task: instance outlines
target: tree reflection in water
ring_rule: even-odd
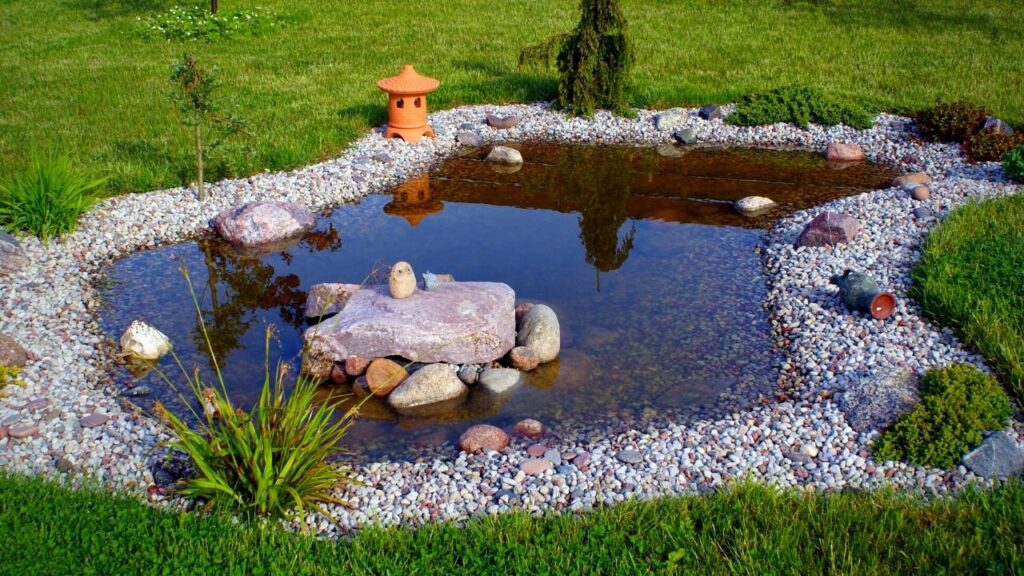
[[[210,346],[207,347],[198,319],[192,331],[192,340],[213,368],[210,348],[221,363],[231,351],[240,348],[242,338],[257,319],[254,311],[278,309],[282,321],[300,331],[305,324],[304,307],[307,293],[300,289],[301,279],[296,273],[280,274],[264,254],[240,251],[217,238],[206,238],[198,242],[204,256],[207,273],[207,286],[200,299],[203,318],[208,332]],[[325,251],[336,252],[342,245],[337,229],[332,226],[325,230],[316,230],[309,233],[293,246],[277,254],[286,266],[290,266],[294,258],[292,251],[303,250],[311,254]]]

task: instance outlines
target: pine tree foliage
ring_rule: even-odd
[[[581,20],[564,43],[558,57],[558,66],[560,75],[559,104],[565,108],[570,108],[575,115],[590,116],[598,107],[621,111],[627,108],[624,96],[624,81],[633,58],[632,51],[626,35],[627,23],[617,0],[581,0]]]

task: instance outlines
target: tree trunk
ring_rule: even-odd
[[[211,14],[217,14],[219,9],[218,2],[218,0],[211,0],[210,4]]]
[[[205,201],[206,197],[204,181],[203,154],[201,135],[201,125],[197,120],[195,128],[196,163],[196,171],[198,198],[200,202]]]

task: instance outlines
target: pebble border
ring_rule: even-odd
[[[538,516],[550,511],[581,511],[631,498],[707,492],[741,476],[772,484],[822,491],[893,486],[925,494],[943,494],[974,482],[991,485],[960,466],[950,472],[872,460],[868,446],[878,433],[854,432],[832,398],[859,381],[905,365],[920,370],[964,360],[985,367],[980,358],[965,351],[952,334],[929,323],[906,294],[910,272],[928,229],[955,207],[972,200],[1020,193],[996,163],[967,164],[956,145],[924,143],[912,137],[909,119],[881,113],[870,130],[776,125],[748,128],[699,119],[696,109],[681,109],[677,126],[690,129],[701,144],[823,149],[831,142],[860,143],[871,160],[932,174],[931,195],[925,202],[913,201],[903,189],[891,188],[842,199],[780,219],[769,233],[763,256],[769,295],[766,302],[776,339],[786,354],[779,400],[715,420],[699,420],[685,425],[637,423],[631,431],[609,437],[566,441],[553,436],[539,439],[565,458],[533,476],[519,469],[534,441],[518,438],[504,451],[470,456],[450,449],[418,462],[377,462],[356,466],[355,473],[366,485],[343,494],[356,508],[331,508],[338,524],[311,515],[308,521],[326,535],[345,534],[368,524],[412,526],[521,509]],[[17,339],[34,357],[22,374],[26,387],[9,387],[0,401],[0,466],[21,473],[93,478],[117,490],[143,494],[153,478],[147,467],[165,436],[157,424],[119,396],[104,368],[114,347],[94,316],[99,305],[94,287],[111,261],[134,252],[202,235],[217,212],[236,204],[259,200],[294,201],[318,211],[356,201],[425,170],[457,152],[456,133],[468,130],[478,133],[486,143],[534,140],[655,146],[673,141],[671,133],[654,128],[654,111],[641,111],[634,120],[599,112],[593,119],[570,118],[541,105],[470,106],[434,113],[430,121],[438,137],[413,145],[383,139],[379,127],[357,141],[341,157],[290,172],[268,173],[210,184],[208,202],[198,204],[191,189],[181,188],[109,198],[82,218],[76,232],[47,246],[32,237],[21,241],[31,264],[4,279],[0,292],[0,331]],[[850,267],[868,271],[900,299],[896,316],[884,322],[841,310],[828,277]],[[850,245],[819,249],[793,248],[792,243],[804,224],[821,209],[848,213],[865,225],[862,234]],[[483,123],[485,114],[520,117],[518,126],[498,131]],[[1021,445],[1024,431],[1016,422],[1008,431]],[[39,429],[25,438],[8,437],[7,431]],[[924,205],[936,216],[917,218],[912,211]]]

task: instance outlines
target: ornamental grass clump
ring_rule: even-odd
[[[1009,399],[996,380],[972,365],[958,364],[944,368],[930,370],[922,378],[919,385],[921,403],[882,434],[875,444],[876,460],[905,460],[917,465],[947,469],[959,462],[966,453],[981,442],[983,432],[1004,427],[1013,411]]]
[[[265,344],[266,364],[263,384],[257,404],[248,412],[234,405],[229,398],[226,384],[215,356],[188,271],[182,268],[199,316],[199,324],[210,353],[216,376],[213,387],[203,382],[196,367],[190,377],[175,354],[175,359],[185,377],[193,402],[183,400],[199,423],[196,429],[158,403],[153,411],[168,425],[175,437],[167,445],[188,454],[196,475],[182,481],[175,493],[204,501],[206,508],[239,512],[245,515],[302,520],[310,510],[331,518],[323,504],[348,505],[332,495],[336,489],[353,482],[348,470],[331,460],[345,451],[340,445],[357,415],[358,405],[336,418],[336,403],[316,401],[317,382],[300,374],[289,394],[285,392],[289,366],[279,362],[273,371],[269,363],[271,332],[268,328]],[[175,385],[165,377],[172,389]],[[201,406],[201,415],[194,407]]]
[[[44,154],[34,153],[27,169],[21,173],[0,182],[0,226],[11,232],[27,232],[45,241],[54,236],[61,236],[73,231],[80,215],[87,211],[97,202],[106,179],[93,179],[76,170],[69,158],[52,153]]]

